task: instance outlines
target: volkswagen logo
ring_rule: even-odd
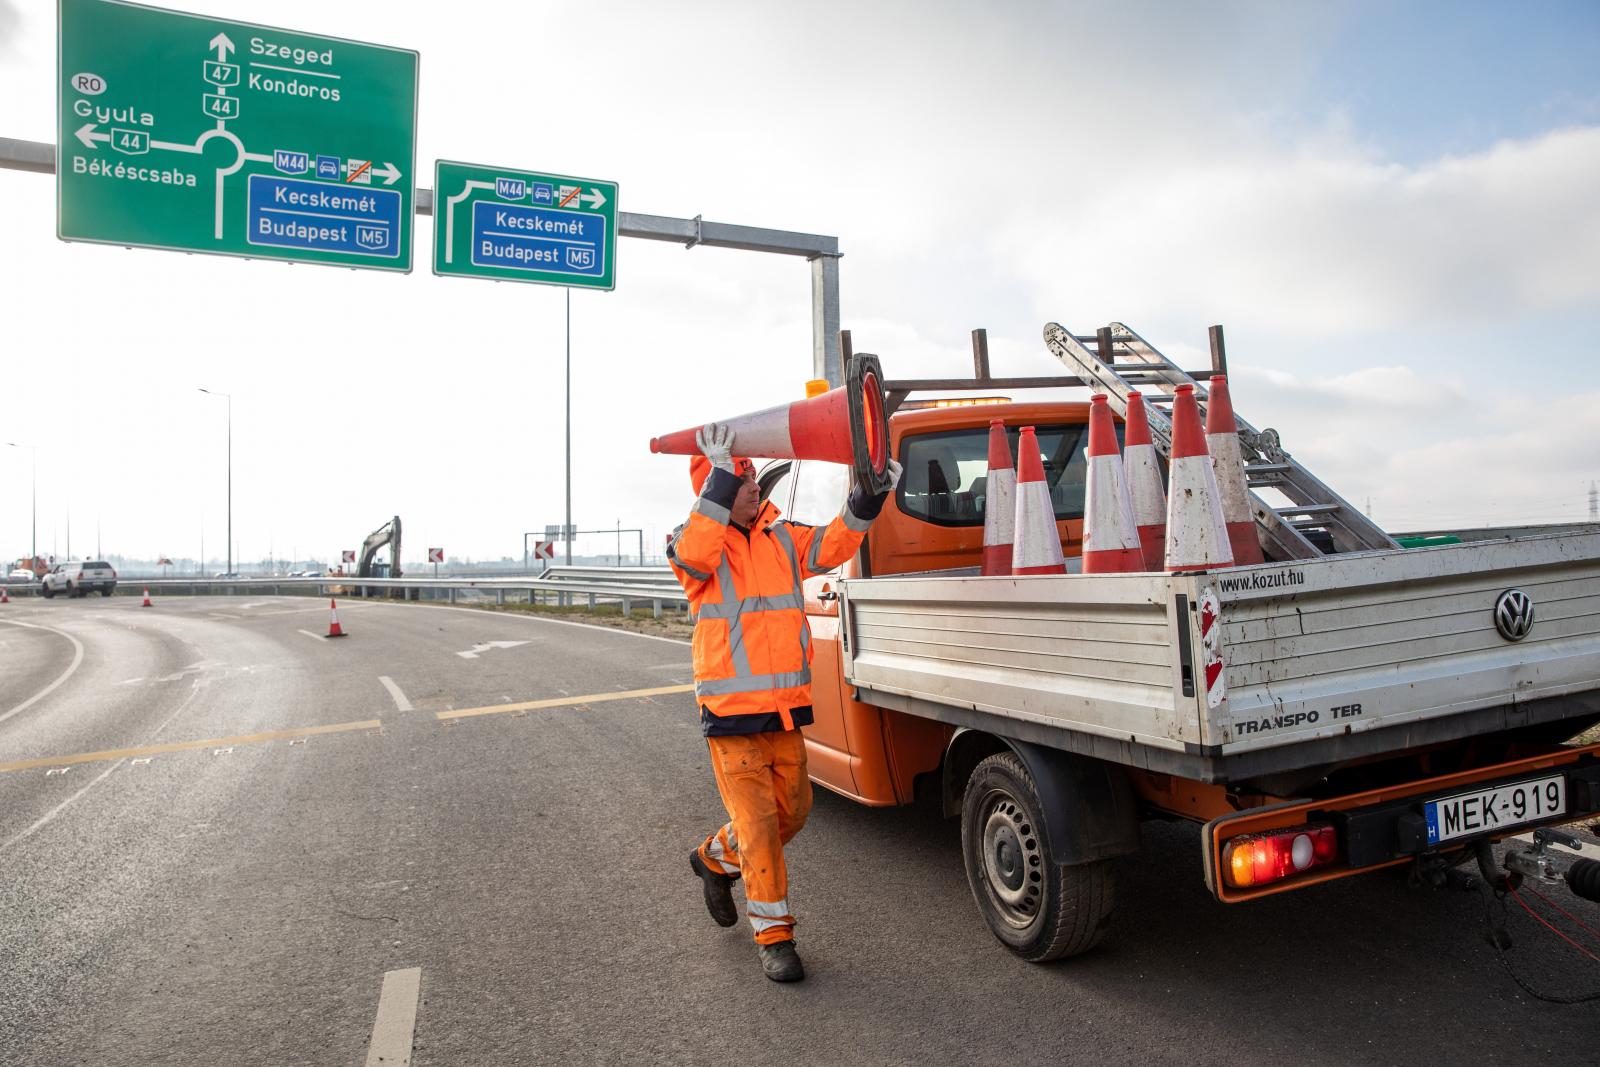
[[[1495,603],[1494,614],[1495,625],[1502,637],[1509,641],[1519,641],[1528,635],[1534,622],[1534,607],[1531,597],[1520,589],[1508,589],[1501,594]]]

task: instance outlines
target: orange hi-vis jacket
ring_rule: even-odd
[[[673,533],[666,555],[688,597],[695,626],[692,643],[696,695],[705,736],[788,730],[811,724],[810,632],[804,612],[802,578],[829,572],[855,554],[884,500],[855,491],[839,516],[822,529],[781,519],[778,507],[765,501],[748,533],[731,524],[730,510],[741,479],[718,467],[709,473],[688,521]]]

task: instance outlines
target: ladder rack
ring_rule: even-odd
[[[1399,548],[1391,537],[1286,452],[1275,429],[1256,430],[1242,418],[1237,419],[1252,507],[1265,553],[1271,559],[1308,559],[1328,553]],[[1114,322],[1091,335],[1075,335],[1053,321],[1044,327],[1044,341],[1049,350],[1090,387],[1106,394],[1114,409],[1125,418],[1129,394],[1138,390],[1145,399],[1152,439],[1161,455],[1170,458],[1171,434],[1170,407],[1178,385],[1192,385],[1203,412],[1208,398],[1207,387],[1127,326]],[[1263,500],[1256,489],[1275,489],[1293,503],[1275,508]],[[1213,361],[1222,368],[1220,327],[1212,327]]]

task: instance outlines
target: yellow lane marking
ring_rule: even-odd
[[[306,736],[380,728],[382,724],[378,719],[372,719],[296,729],[268,731],[245,735],[184,742],[176,742],[55,757],[29,759],[0,764],[0,773],[143,756],[300,738]]]
[[[693,685],[683,684],[670,686],[569,697],[528,701],[439,712],[435,713],[438,720],[446,720],[527,710],[634,699],[693,691]]]

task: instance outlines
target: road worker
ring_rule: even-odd
[[[739,919],[732,893],[734,879],[744,879],[746,908],[765,975],[776,982],[800,981],[805,974],[794,944],[783,846],[803,827],[813,799],[801,729],[813,721],[810,681],[810,633],[804,613],[802,578],[829,572],[853,556],[887,497],[854,489],[840,515],[823,528],[782,520],[776,506],[761,499],[752,461],[735,455],[732,429],[712,422],[695,435],[703,455],[691,460],[690,479],[698,496],[688,521],[673,533],[666,555],[687,595],[696,624],[692,641],[696,697],[719,792],[731,819],[691,852],[691,869],[701,879],[706,908],[719,926],[732,927]],[[890,492],[900,476],[900,464],[889,460]]]

